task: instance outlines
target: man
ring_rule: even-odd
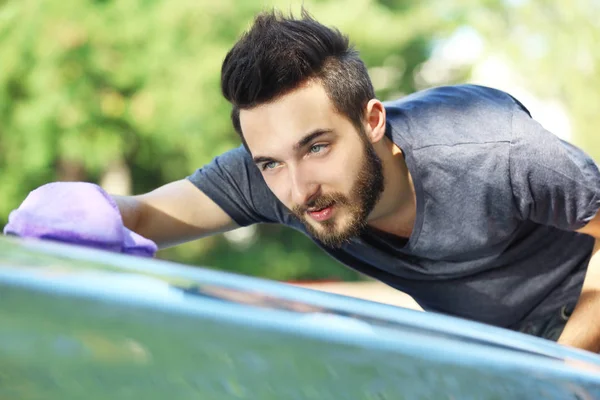
[[[171,183],[144,195],[114,198],[127,231],[156,242],[160,248],[255,223],[282,223],[307,234],[337,261],[412,295],[423,308],[538,335],[596,352],[600,351],[600,307],[595,291],[600,284],[588,266],[599,233],[600,175],[595,163],[580,150],[556,138],[533,120],[525,107],[503,91],[471,85],[435,88],[384,104],[376,99],[366,68],[343,34],[319,24],[304,12],[301,19],[283,17],[276,13],[259,14],[252,27],[229,52],[222,65],[222,94],[232,103],[232,122],[244,145],[216,158],[184,180]],[[83,186],[64,183],[61,199],[37,190],[35,205],[24,205],[12,215],[5,233],[27,236],[22,219],[53,203],[67,214],[57,213],[55,207],[51,223],[62,228],[44,236],[60,240],[70,235],[60,215],[67,215],[70,207],[85,207],[97,216],[99,207],[86,204]],[[93,229],[93,223],[77,220],[78,228]],[[113,204],[107,195],[98,201]]]

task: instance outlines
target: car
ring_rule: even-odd
[[[0,246],[0,399],[169,399],[276,399],[374,399],[600,399],[600,356],[585,351],[568,348],[540,338],[445,315],[417,311],[246,276],[159,260],[142,258],[49,241],[1,237]]]

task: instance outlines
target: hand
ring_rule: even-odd
[[[30,193],[17,210],[11,212],[8,223],[4,229],[4,234],[51,240],[87,246],[111,251],[144,256],[153,256],[157,249],[155,243],[126,228],[123,223],[118,207],[112,198],[101,188],[97,185],[83,182],[58,182],[44,185]]]

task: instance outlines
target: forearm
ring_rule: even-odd
[[[121,196],[111,195],[118,207],[124,224],[127,228],[137,233],[137,229],[140,219],[142,212],[142,208],[143,204],[134,197],[130,196]]]
[[[187,179],[170,183],[145,194],[134,196],[113,196],[120,210],[125,226],[138,234],[155,242],[159,248],[163,248],[183,243],[209,235],[237,228],[236,223],[223,210],[191,183]]]
[[[173,222],[168,216],[143,201],[143,196],[111,196],[116,202],[121,214],[124,226],[144,237],[149,239],[155,242],[159,248],[163,248],[178,244],[181,242],[174,238],[175,234],[169,228]]]
[[[585,349],[596,353],[600,353],[600,253],[598,250],[600,247],[600,242],[597,238],[590,261],[579,300],[560,337],[558,343],[574,347]]]
[[[596,353],[600,353],[600,289],[588,289],[583,291],[578,303],[568,321],[563,332],[558,340],[558,343],[569,346],[584,349]]]

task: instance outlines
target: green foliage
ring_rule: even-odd
[[[595,159],[600,160],[600,135],[596,132],[600,122],[598,107],[600,103],[600,20],[600,4],[593,0],[578,0],[567,2],[556,0],[547,0],[542,2],[528,1],[516,1],[501,12],[497,12],[499,7],[481,11],[477,17],[473,15],[468,21],[471,25],[475,25],[496,53],[504,55],[524,78],[524,84],[534,93],[542,97],[551,97],[560,100],[567,110],[573,126],[573,141],[589,152]]]
[[[131,168],[134,193],[140,193],[189,174],[215,156],[240,143],[229,123],[229,106],[220,95],[219,80],[221,61],[240,33],[246,29],[255,13],[264,8],[276,6],[298,12],[301,7],[291,7],[285,2],[266,3],[150,0],[55,2],[48,1],[28,2],[14,0],[0,4],[0,212],[3,219],[20,203],[29,191],[49,181],[70,179],[98,181],[110,163],[122,160]],[[370,66],[398,67],[399,72],[379,86],[381,95],[413,89],[411,73],[427,56],[427,41],[424,34],[432,30],[432,23],[422,24],[424,3],[392,2],[383,3],[356,0],[344,5],[344,12],[340,12],[340,3],[332,1],[305,2],[305,6],[318,18],[348,33]],[[298,233],[279,227],[260,227],[260,241],[245,249],[235,249],[221,236],[163,252],[162,256],[189,263],[209,265],[281,279],[337,277],[356,278],[357,274],[342,268]]]

